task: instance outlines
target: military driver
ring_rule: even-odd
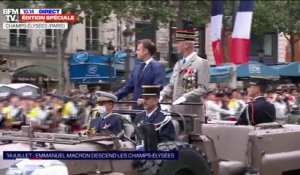
[[[145,111],[136,117],[134,122],[137,127],[139,128],[139,126],[147,124],[153,124],[155,125],[161,123],[165,118],[164,114],[160,111],[159,103],[160,87],[159,85],[144,85],[143,87],[142,85],[143,95],[143,104]],[[157,131],[157,141],[158,143],[168,141],[174,141],[176,136],[175,133],[175,129],[173,123],[169,121],[156,126],[156,128],[160,128]],[[142,149],[137,149],[140,150],[144,150]]]

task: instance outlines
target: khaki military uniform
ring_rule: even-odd
[[[173,73],[171,77],[170,82],[161,92],[161,96],[173,96],[173,101],[174,101],[183,96],[188,100],[185,102],[190,102],[203,103],[203,96],[207,91],[210,79],[210,67],[208,61],[199,57],[196,53],[183,65],[182,60],[178,60],[174,68]],[[171,108],[173,112],[178,112],[184,114],[197,114],[204,121],[204,105],[198,106],[179,105],[175,105]]]

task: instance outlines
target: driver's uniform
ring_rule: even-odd
[[[161,113],[159,108],[156,108],[154,111],[148,114],[145,112],[144,112],[139,115],[137,115],[134,122],[138,129],[136,130],[139,130],[139,126],[146,124],[156,124],[162,122],[165,118],[165,116]],[[157,131],[157,139],[158,143],[168,141],[174,141],[176,136],[175,129],[173,123],[170,121],[167,123]],[[138,132],[140,131],[135,131]]]

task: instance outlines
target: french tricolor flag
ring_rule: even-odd
[[[231,47],[231,62],[237,64],[244,64],[248,63],[249,55],[250,37],[251,27],[253,12],[254,1],[252,0],[241,0],[240,3],[239,9],[236,15],[233,32],[232,34]]]
[[[212,1],[211,20],[211,29],[212,47],[216,65],[220,65],[223,64],[224,57],[223,52],[221,40],[222,24],[224,9],[224,0],[214,0]]]

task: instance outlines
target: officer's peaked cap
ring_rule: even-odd
[[[143,85],[142,88],[143,92],[142,93],[143,96],[160,96],[160,85]]]
[[[176,34],[175,37],[176,41],[195,41],[195,33],[194,29],[193,24],[191,21],[183,20],[183,24],[182,28],[180,28],[176,30]]]
[[[101,91],[96,91],[95,94],[97,103],[98,102],[104,102],[109,101],[116,102],[118,100],[117,96],[116,96],[113,94],[107,92]]]

